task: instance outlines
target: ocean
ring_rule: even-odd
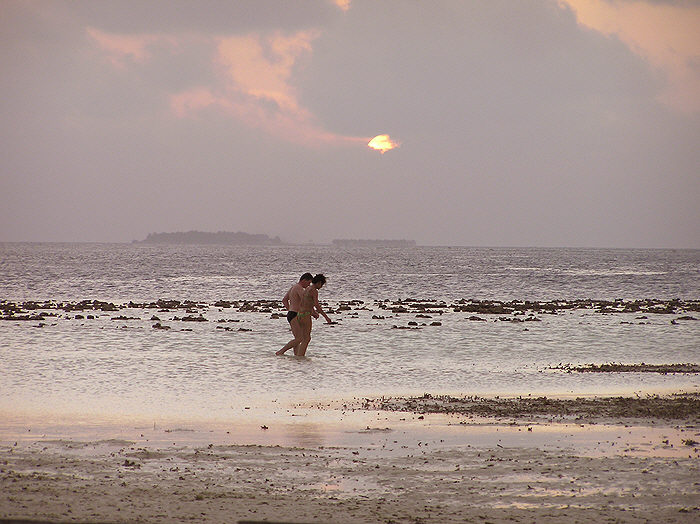
[[[700,377],[696,374],[617,373],[573,373],[551,367],[609,363],[700,363],[700,325],[697,307],[700,296],[700,250],[567,249],[436,247],[240,246],[114,244],[46,244],[0,243],[0,355],[0,414],[160,417],[215,420],[235,419],[245,408],[285,411],[300,403],[368,396],[445,393],[459,395],[542,395],[645,394],[678,390],[699,391]],[[273,355],[291,337],[281,304],[282,295],[305,271],[325,273],[329,281],[319,295],[336,324],[316,323],[306,359]]]

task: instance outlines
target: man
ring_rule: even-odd
[[[311,283],[313,278],[311,274],[307,272],[301,276],[299,282],[293,285],[284,296],[282,300],[283,304],[288,311],[287,315],[287,319],[290,325],[294,338],[288,342],[285,346],[276,352],[276,355],[283,355],[289,349],[294,348],[294,353],[297,354],[297,348],[303,340],[303,334],[299,323],[297,317],[301,304],[303,294],[305,290]]]
[[[319,314],[323,316],[328,324],[333,322],[322,309],[319,303],[318,296],[318,292],[326,282],[326,277],[322,274],[318,274],[312,278],[311,284],[303,293],[300,310],[296,318],[302,329],[303,338],[295,354],[297,356],[304,356],[309,343],[311,339],[312,322],[311,317],[318,318]]]

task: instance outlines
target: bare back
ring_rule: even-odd
[[[301,284],[297,283],[292,286],[288,292],[289,302],[289,310],[298,312],[301,311],[302,300],[305,290]]]

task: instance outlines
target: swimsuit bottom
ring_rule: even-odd
[[[287,314],[287,319],[289,323],[296,317],[298,313],[294,311],[289,311]]]
[[[300,319],[311,315],[311,312],[309,311],[304,311],[306,312],[302,312],[298,313],[298,318]]]

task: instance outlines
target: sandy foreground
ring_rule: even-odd
[[[275,418],[256,412],[234,422],[147,423],[143,421],[32,421],[25,417],[3,415],[0,431],[0,523],[18,519],[57,522],[315,522],[700,522],[700,396],[690,394],[628,399],[491,399],[439,397],[361,399],[296,407]]]

